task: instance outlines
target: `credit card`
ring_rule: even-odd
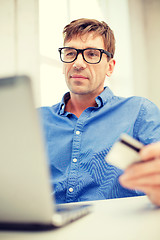
[[[141,161],[140,157],[139,152],[144,145],[140,142],[128,135],[124,133],[124,134],[121,135],[119,141],[116,142],[111,149],[105,158],[108,163],[117,167],[124,170],[130,165],[135,162],[137,162]]]

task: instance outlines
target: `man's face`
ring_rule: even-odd
[[[115,63],[114,59],[111,59],[108,63],[107,59],[107,55],[102,53],[102,57],[101,61],[97,64],[90,64],[84,61],[84,60],[81,53],[80,53],[75,61],[71,63],[64,63],[63,71],[65,75],[65,79],[68,87],[71,92],[71,93],[81,95],[98,96],[104,89],[104,83],[106,75],[109,76],[112,74],[114,67]],[[83,36],[79,37],[79,36],[73,38],[65,43],[65,47],[73,47],[77,49],[94,48],[105,49],[104,46],[103,38],[100,36],[94,36],[94,35],[90,33],[89,35],[88,33]]]

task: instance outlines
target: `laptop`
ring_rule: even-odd
[[[40,120],[38,114],[38,112],[34,106],[34,101],[32,91],[32,86],[30,78],[26,76],[14,76],[0,79],[0,227],[3,228],[33,228],[41,228],[60,227],[91,212],[91,206],[87,204],[73,205],[68,204],[56,205],[54,197],[51,193],[53,190],[50,183],[50,172],[49,167]]]

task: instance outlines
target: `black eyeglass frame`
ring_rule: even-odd
[[[74,62],[77,58],[79,54],[80,53],[81,53],[84,60],[86,62],[90,64],[97,64],[101,61],[102,55],[103,53],[107,55],[107,57],[112,58],[113,58],[113,54],[112,54],[109,52],[103,49],[92,48],[78,49],[71,47],[61,47],[63,48],[58,48],[58,50],[60,54],[60,58],[62,62],[66,63],[70,63]],[[90,50],[88,49],[99,50],[100,52],[100,58],[98,62],[94,63],[89,62],[85,59],[84,55],[84,51],[86,50]],[[74,60],[67,62],[69,61],[64,61],[62,58],[61,54],[63,53],[61,51],[64,49],[73,49],[77,51],[77,53],[74,59]]]

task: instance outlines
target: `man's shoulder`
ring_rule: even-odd
[[[149,112],[154,114],[155,113],[159,113],[160,111],[159,107],[153,102],[150,100],[144,97],[138,96],[133,96],[127,97],[115,96],[115,94],[111,100],[110,105],[112,106],[116,105],[115,106],[119,107],[121,106],[126,109],[127,108],[131,110],[131,111],[135,111],[140,113],[144,113]]]
[[[56,114],[59,110],[60,106],[60,103],[56,103],[58,104],[55,104],[51,106],[42,106],[38,108],[38,111],[43,115],[49,114],[48,115],[52,114]]]
[[[135,102],[139,103],[139,104],[143,106],[141,107],[145,107],[148,108],[150,107],[153,108],[151,107],[156,108],[154,107],[158,108],[158,106],[153,102],[147,98],[145,97],[138,96],[134,96],[130,98],[134,99],[132,100]]]
[[[155,105],[152,101],[144,97],[138,96],[120,97],[122,96],[114,96],[113,98],[120,102],[130,102],[132,104],[136,104],[134,103],[138,104],[137,103],[141,105],[153,105],[151,104]]]
[[[127,97],[123,96],[113,95],[111,99],[110,98],[110,103],[115,104],[126,104],[133,105],[138,104],[140,105],[144,103],[144,105],[146,100],[148,100],[144,98],[139,96],[131,96]]]

